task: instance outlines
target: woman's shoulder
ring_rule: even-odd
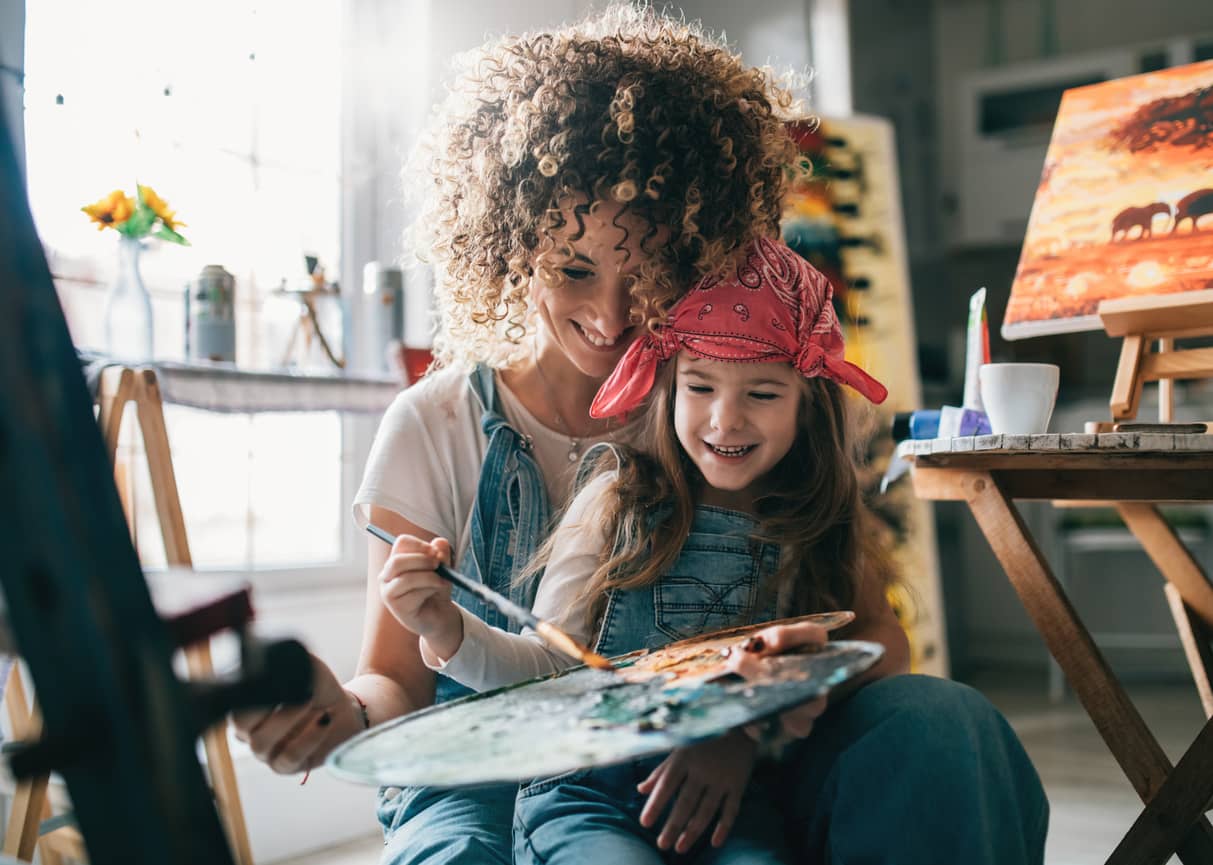
[[[451,367],[433,371],[399,393],[387,410],[387,416],[403,419],[412,417],[422,420],[457,421],[461,415],[475,419],[478,415],[477,408],[478,403],[469,381],[469,370],[461,367]]]

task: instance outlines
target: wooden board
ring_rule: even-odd
[[[523,682],[436,706],[371,729],[340,747],[328,758],[328,769],[343,779],[365,784],[457,786],[519,781],[659,754],[768,717],[822,695],[876,663],[884,652],[878,643],[837,640],[816,651],[749,660],[749,679],[737,675],[728,657],[752,633],[772,623],[717,632],[650,651],[642,650],[615,659],[615,673],[578,667],[557,675]],[[782,621],[816,620],[828,627],[844,624],[854,616],[838,612]]]

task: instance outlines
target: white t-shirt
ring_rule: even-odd
[[[371,505],[392,510],[413,524],[451,542],[458,563],[468,544],[467,529],[488,441],[481,428],[482,408],[467,380],[467,369],[453,368],[436,371],[400,393],[386,411],[375,436],[361,484],[353,502],[354,518],[362,528],[368,523]],[[564,506],[575,478],[577,462],[568,460],[571,450],[581,454],[597,441],[618,440],[627,427],[606,435],[577,440],[541,425],[497,376],[496,385],[504,415],[513,428],[532,439],[534,454],[545,482],[554,515]]]
[[[605,472],[592,480],[573,500],[553,535],[552,554],[540,581],[532,611],[541,619],[555,625],[582,644],[588,644],[592,638],[587,622],[588,598],[583,597],[582,588],[609,551],[605,534],[604,496],[618,474],[614,472]],[[422,656],[427,666],[477,691],[483,691],[537,676],[559,672],[579,662],[550,649],[537,633],[528,628],[516,634],[490,627],[474,615],[461,608],[464,632],[463,641],[454,655],[444,661],[436,656],[423,644]]]

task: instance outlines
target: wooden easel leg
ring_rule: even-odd
[[[135,382],[134,371],[127,367],[108,367],[102,371],[101,379],[98,395],[98,422],[102,432],[107,455],[112,463],[114,462],[125,405],[135,396]]]
[[[1213,622],[1213,587],[1201,567],[1154,505],[1149,503],[1122,502],[1115,505],[1118,512],[1169,584],[1173,585],[1185,603],[1193,609],[1205,622]]]
[[[1111,417],[1115,420],[1124,420],[1136,417],[1142,392],[1143,380],[1141,376],[1141,368],[1147,345],[1145,339],[1140,335],[1129,335],[1124,338],[1110,402]]]
[[[1210,644],[1213,634],[1208,627],[1191,608],[1186,605],[1173,584],[1167,583],[1164,589],[1201,701],[1206,718],[1213,718],[1213,649]]]
[[[3,853],[23,861],[32,861],[38,838],[39,825],[47,802],[47,787],[50,776],[39,776],[18,783],[14,792],[4,840]],[[18,741],[32,741],[41,737],[42,721],[36,704],[31,704],[26,691],[20,665],[13,663],[5,689],[4,700],[14,739]]]
[[[37,841],[43,806],[46,801],[49,776],[39,776],[32,779],[18,783],[13,798],[3,850],[4,854],[26,862],[32,861]]]
[[[145,369],[139,371],[136,400],[139,424],[143,439],[151,484],[168,564],[192,568],[192,559],[189,548],[163,412],[163,405],[154,371]]]
[[[163,403],[153,370],[139,370],[136,392],[138,415],[167,561],[170,565],[192,568],[192,561],[163,412]],[[220,722],[203,733],[208,769],[220,816],[225,826],[237,865],[252,865],[251,848],[226,733],[226,722]],[[186,649],[187,666],[191,677],[204,680],[214,676],[209,641]]]
[[[967,473],[965,495],[974,517],[1024,605],[1108,747],[1144,803],[1150,803],[1163,788],[1173,767],[1072,608],[1013,504],[990,473]],[[1185,865],[1213,864],[1213,826],[1198,812],[1181,817],[1172,811],[1172,818],[1185,821],[1178,830],[1178,854]],[[1158,859],[1134,859],[1135,865],[1161,865],[1170,854],[1169,850]]]
[[[1159,423],[1171,423],[1173,419],[1174,383],[1172,378],[1164,378],[1159,380]],[[1159,355],[1172,351],[1174,347],[1174,340],[1170,338],[1163,338],[1158,340],[1157,351]]]

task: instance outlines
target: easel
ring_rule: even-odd
[[[1159,381],[1159,422],[1171,423],[1173,406],[1173,379],[1213,378],[1213,348],[1174,350],[1175,339],[1213,336],[1213,289],[1162,295],[1106,300],[1100,303],[1098,314],[1109,337],[1124,337],[1110,404],[1112,421],[1088,424],[1087,432],[1112,432],[1116,423],[1132,420],[1137,415],[1144,382]],[[1151,343],[1156,340],[1157,350],[1151,351]]]
[[[1110,402],[1112,421],[1086,424],[1087,433],[1109,433],[1120,429],[1119,424],[1136,418],[1145,382],[1159,381],[1159,424],[1171,424],[1173,417],[1173,380],[1213,378],[1213,348],[1175,350],[1175,339],[1213,336],[1213,289],[1164,295],[1135,297],[1101,301],[1097,312],[1108,336],[1124,338]],[[1116,506],[1122,519],[1137,536],[1161,572],[1169,578],[1163,588],[1207,717],[1213,718],[1213,622],[1186,604],[1175,586],[1207,582],[1198,566],[1179,542],[1175,532],[1154,506],[1123,503]],[[1213,423],[1204,422],[1204,434],[1213,433]],[[1150,350],[1156,340],[1157,350]]]
[[[172,462],[159,387],[153,369],[116,366],[103,370],[97,395],[98,419],[107,456],[114,463],[126,404],[134,402],[143,442],[168,565],[191,568],[192,561]],[[44,863],[58,865],[58,853],[83,861],[86,855],[80,834],[73,825],[61,826],[39,838],[39,822],[51,816],[47,794],[47,775],[18,784],[3,852],[31,862],[36,844],[41,844]],[[216,804],[237,865],[254,865],[224,723],[212,725],[203,735],[208,768]],[[13,666],[6,696],[10,716],[23,727],[17,738],[35,740],[41,732],[41,722],[36,704],[29,710],[18,667]],[[189,676],[194,679],[207,680],[214,678],[209,640],[202,640],[184,648]]]

